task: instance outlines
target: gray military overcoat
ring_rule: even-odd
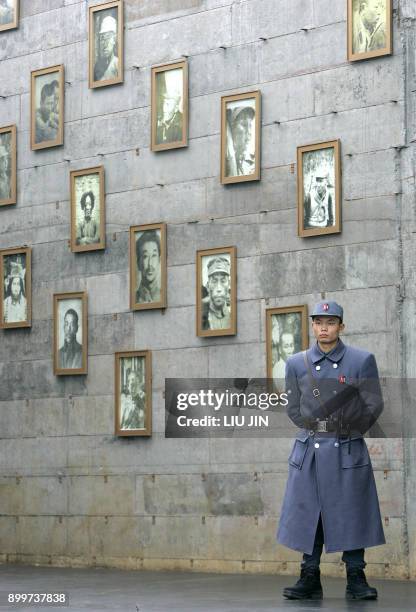
[[[300,428],[289,457],[289,471],[277,535],[278,542],[292,549],[311,554],[320,513],[322,517],[326,552],[345,551],[385,544],[377,493],[370,457],[363,435],[376,421],[383,408],[383,404],[376,362],[372,354],[358,348],[348,347],[339,339],[337,346],[330,352],[326,354],[321,351],[317,343],[307,351],[310,368],[310,374],[304,362],[303,352],[289,358],[286,368],[286,389],[288,396],[287,412],[292,421]],[[350,430],[349,436],[322,436],[311,429],[312,422],[326,418],[342,427],[342,431]],[[312,388],[319,387],[321,400],[314,396]],[[318,382],[312,386],[311,375]]]

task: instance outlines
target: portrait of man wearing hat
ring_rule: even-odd
[[[183,70],[179,69],[166,70],[158,73],[156,77],[157,93],[156,141],[156,144],[161,144],[172,143],[182,141],[183,137]]]
[[[226,176],[236,176],[249,175],[255,172],[255,114],[254,101],[249,100],[245,100],[237,103],[230,103],[227,108],[227,137],[226,160]]]
[[[117,29],[118,25],[115,17],[109,13],[114,12],[115,15],[117,11],[106,11],[107,14],[101,19],[97,40],[96,53],[96,59],[94,67],[94,81],[100,81],[111,80],[119,77],[119,61],[117,47]]]
[[[203,288],[203,294],[201,316],[203,330],[215,330],[228,329],[231,325],[230,292],[231,288],[230,277],[230,258],[226,254],[214,256],[210,259],[207,265],[207,280],[206,284]]]
[[[321,301],[312,310],[312,330],[316,340],[311,348],[288,358],[286,366],[286,390],[288,397],[287,414],[299,430],[289,457],[289,471],[277,535],[278,542],[292,549],[303,553],[300,578],[294,586],[285,588],[282,594],[289,599],[321,599],[323,595],[320,577],[320,559],[324,544],[327,553],[341,551],[347,574],[346,599],[377,599],[377,590],[368,585],[364,571],[366,565],[364,558],[365,548],[382,545],[385,541],[375,481],[370,456],[363,436],[374,424],[383,410],[383,403],[376,361],[373,354],[363,349],[345,345],[339,335],[344,331],[343,308],[334,301]]]

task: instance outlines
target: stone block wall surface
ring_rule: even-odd
[[[0,561],[80,566],[104,565],[127,568],[241,572],[297,573],[300,555],[275,543],[275,535],[286,479],[291,439],[164,439],[164,377],[266,376],[265,308],[313,303],[322,297],[342,302],[346,313],[345,341],[375,352],[382,377],[416,377],[415,177],[416,89],[415,44],[416,13],[414,0],[393,0],[394,55],[350,64],[346,58],[346,0],[125,0],[125,83],[92,91],[88,88],[88,5],[85,0],[21,0],[20,29],[0,33],[0,125],[18,125],[18,205],[0,209],[0,249],[29,244],[33,250],[33,328],[0,331]],[[416,579],[416,455],[414,439],[369,439],[387,544],[367,551],[368,574],[381,577]],[[343,233],[305,239],[297,237],[296,194],[296,146],[341,139]],[[228,186],[220,185],[220,96],[255,89],[262,91],[262,181]],[[234,244],[237,248],[238,334],[230,338],[198,338],[195,334],[195,250]],[[156,154],[150,151],[150,66],[175,60],[188,56],[190,107],[189,147]],[[129,308],[128,226],[163,221],[168,225],[168,307],[166,311],[131,312]],[[153,437],[122,439],[114,436],[114,351],[151,349],[153,362]],[[55,378],[52,366],[52,293],[87,290],[89,296],[89,376]],[[70,251],[69,171],[104,164],[106,176],[107,248],[102,252],[77,254]],[[61,63],[65,66],[65,146],[36,152],[30,150],[30,71]],[[343,575],[340,553],[324,555],[323,570],[330,575]],[[415,418],[409,405],[402,406],[403,421]]]

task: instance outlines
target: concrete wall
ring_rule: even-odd
[[[20,30],[0,34],[0,125],[18,124],[18,205],[0,210],[0,247],[33,246],[33,329],[7,330],[0,333],[0,560],[14,562],[200,570],[297,573],[300,555],[275,544],[275,533],[286,477],[290,440],[260,439],[164,440],[164,376],[265,376],[265,307],[313,303],[322,296],[340,301],[346,309],[346,341],[375,351],[382,376],[415,376],[415,198],[415,9],[413,0],[394,1],[394,56],[351,64],[346,61],[346,0],[125,0],[125,85],[91,91],[87,79],[87,2],[75,0],[23,0]],[[416,463],[414,441],[369,440],[388,545],[367,551],[368,574],[395,578],[416,577]],[[343,195],[343,230],[340,235],[299,239],[296,226],[296,146],[338,137],[342,143]],[[225,188],[219,184],[220,95],[256,88],[263,93],[262,182]],[[201,339],[195,336],[195,250],[232,244],[238,248],[238,335],[230,338]],[[175,60],[184,54],[190,57],[190,141],[187,149],[157,154],[150,152],[150,65]],[[128,227],[160,220],[168,223],[168,311],[129,312],[128,294]],[[153,438],[118,439],[113,436],[114,351],[146,348],[153,350]],[[105,165],[107,200],[107,251],[74,255],[69,250],[69,170]],[[52,293],[78,290],[89,291],[89,377],[55,378],[52,372]],[[40,152],[29,151],[30,70],[63,62],[66,70],[65,146]],[[324,556],[324,572],[335,575],[344,573],[339,554]]]

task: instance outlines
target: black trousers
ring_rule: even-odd
[[[324,535],[321,516],[320,514],[315,538],[313,551],[311,555],[304,553],[301,568],[319,568],[321,555],[322,553],[324,541]],[[342,560],[346,565],[348,569],[357,568],[364,569],[366,565],[364,561],[364,548],[358,549],[343,552]]]

